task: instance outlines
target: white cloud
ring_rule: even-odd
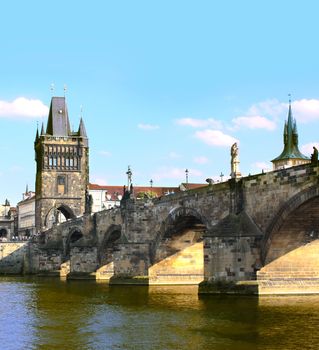
[[[276,127],[276,123],[273,121],[264,117],[257,115],[255,116],[244,116],[235,118],[231,121],[235,124],[235,128],[240,128],[245,127],[251,129],[259,129],[274,130]]]
[[[298,121],[306,123],[314,120],[318,120],[319,118],[319,100],[315,99],[300,99],[302,100],[297,100],[293,102],[292,101],[292,106],[293,114],[296,118]]]
[[[300,147],[301,152],[306,155],[309,156],[313,153],[313,146],[315,146],[318,150],[319,148],[319,142],[313,142],[305,144]]]
[[[11,102],[0,100],[0,117],[5,118],[29,118],[27,119],[43,117],[48,115],[49,111],[48,106],[44,105],[42,101],[34,99],[28,99],[24,97],[19,97]]]
[[[272,118],[272,119],[276,119],[281,116],[284,111],[287,111],[287,104],[279,102],[277,99],[271,99],[264,101],[254,104],[248,109],[247,116],[261,115],[265,115]]]
[[[198,131],[195,133],[195,137],[199,139],[205,143],[212,146],[218,146],[227,147],[232,145],[234,143],[239,141],[233,137],[222,132],[218,130],[215,130],[207,129],[202,131]]]
[[[247,112],[247,116],[261,115],[269,117],[271,119],[276,120],[284,114],[287,116],[288,110],[288,104],[280,102],[275,99],[271,99],[273,100],[268,100],[252,105]],[[319,120],[319,99],[302,99],[300,100],[296,100],[292,102],[292,111],[294,116],[298,121],[306,123],[316,120]]]
[[[98,152],[100,155],[106,157],[110,157],[112,155],[111,152],[103,150],[102,150]]]
[[[194,158],[194,162],[198,164],[206,164],[210,161],[209,160],[207,157],[203,156],[199,156]]]
[[[187,169],[181,168],[177,168],[161,167],[157,172],[152,175],[152,178],[157,181],[159,181],[163,179],[176,179],[180,181],[180,182],[185,181],[186,176],[185,171]],[[202,172],[198,170],[194,169],[188,169],[188,174],[189,178],[202,176]]]
[[[146,124],[140,123],[139,125],[138,123],[138,128],[144,130],[149,131],[159,129],[159,126],[158,125]]]
[[[196,128],[203,128],[207,127],[215,129],[222,129],[223,127],[222,122],[218,120],[216,120],[212,118],[205,119],[187,118],[182,118],[177,120],[176,119],[176,123],[183,126],[190,126]]]

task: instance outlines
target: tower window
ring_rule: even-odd
[[[64,193],[65,195],[67,191],[66,180],[66,176],[64,175],[59,175],[57,178],[57,190],[58,194],[63,195]]]

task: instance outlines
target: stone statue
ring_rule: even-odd
[[[317,165],[318,163],[318,150],[314,145],[313,147],[313,152],[311,156],[311,163]]]
[[[90,193],[89,195],[88,187],[85,192],[85,214],[90,214],[92,213],[93,199],[92,195]]]
[[[234,143],[231,147],[231,178],[236,178],[241,177],[241,174],[239,168],[239,149],[237,143]]]

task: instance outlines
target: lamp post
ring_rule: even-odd
[[[224,173],[223,175],[222,171],[220,175],[221,181],[222,183],[223,181]]]
[[[153,180],[151,178],[150,182],[150,186],[152,190],[153,184]]]
[[[185,170],[186,180],[186,184],[188,184],[188,180],[189,170],[187,169]]]

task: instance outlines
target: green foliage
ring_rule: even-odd
[[[142,191],[138,193],[136,197],[138,199],[149,199],[156,198],[157,196],[157,194],[155,192],[151,191]]]

